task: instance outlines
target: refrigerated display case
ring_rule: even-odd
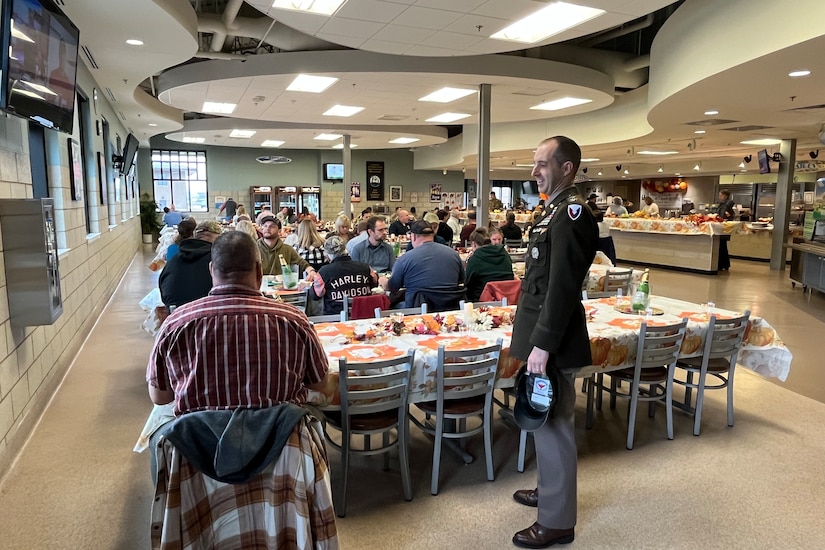
[[[252,210],[252,219],[254,220],[260,213],[264,205],[272,206],[273,202],[273,189],[269,186],[254,186],[250,188],[250,194]],[[273,207],[273,211],[276,211]]]

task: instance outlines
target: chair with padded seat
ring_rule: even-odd
[[[708,389],[720,389],[727,388],[727,426],[734,426],[733,393],[733,385],[736,363],[748,324],[750,311],[746,310],[742,316],[729,319],[724,319],[711,315],[703,349],[703,355],[700,357],[681,359],[676,363],[677,373],[685,371],[685,381],[678,378],[673,382],[685,387],[685,402],[674,404],[679,408],[694,414],[694,435],[700,435],[702,413],[704,401],[704,391]],[[706,380],[709,375],[718,380],[718,384],[708,385]],[[693,388],[697,392],[695,406],[691,406]],[[693,382],[693,375],[698,375],[698,380]]]
[[[408,457],[408,399],[410,374],[414,360],[415,350],[411,348],[406,354],[394,359],[356,363],[343,358],[339,362],[339,384],[341,399],[341,411],[323,411],[325,436],[328,443],[342,453],[343,474],[340,489],[337,495],[335,509],[339,517],[344,517],[346,512],[346,496],[350,454],[372,455],[384,453],[384,469],[389,470],[389,451],[398,448],[404,498],[408,501],[413,498]],[[356,434],[364,437],[363,449],[353,448],[352,439]],[[328,430],[331,426],[341,434],[341,444],[331,438]],[[382,435],[382,444],[376,448],[371,445],[371,435]],[[396,437],[390,438],[394,429]]]
[[[513,280],[501,281],[490,281],[485,286],[480,297],[480,301],[496,301],[506,298],[509,304],[514,305],[518,303],[522,281],[518,279]]]
[[[343,298],[343,307],[348,313],[348,319],[352,320],[356,320],[373,318],[375,309],[388,309],[390,306],[390,299],[384,294],[374,294],[367,296],[363,296],[349,297],[345,295]]]
[[[636,361],[634,366],[598,374],[596,383],[588,383],[588,401],[592,400],[594,388],[600,393],[596,403],[601,403],[601,391],[607,391],[610,395],[610,407],[615,409],[616,397],[628,399],[629,405],[627,439],[627,448],[632,450],[634,442],[635,426],[639,400],[648,402],[649,416],[653,418],[656,402],[664,400],[667,420],[667,439],[673,439],[673,384],[677,361],[687,324],[687,318],[678,323],[661,326],[647,325],[646,321],[641,323],[636,353]],[[612,380],[609,388],[604,386],[603,376],[609,376]],[[620,381],[629,383],[627,393],[618,385]],[[588,417],[592,409],[588,404]]]
[[[503,339],[498,339],[495,344],[467,350],[448,350],[439,345],[436,374],[436,400],[414,404],[426,416],[423,421],[411,415],[412,421],[426,433],[434,437],[434,442],[431,490],[433,495],[438,494],[441,453],[443,441],[463,440],[483,432],[488,481],[494,481],[492,446],[492,410],[494,382]],[[476,418],[482,420],[477,426],[467,427],[467,421]]]

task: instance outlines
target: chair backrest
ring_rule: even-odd
[[[639,339],[637,347],[636,364],[637,377],[639,369],[664,366],[673,367],[677,360],[685,333],[688,319],[683,318],[681,322],[663,326],[648,326],[646,322],[642,322],[639,332]]]
[[[628,295],[630,288],[632,276],[632,270],[622,270],[620,271],[608,270],[605,275],[603,290],[603,292],[609,292],[607,293],[616,294],[620,288],[624,295]]]
[[[485,286],[480,297],[480,301],[485,301],[498,300],[506,298],[509,304],[517,304],[519,298],[521,286],[521,280],[516,279],[507,281],[490,281]]]
[[[500,300],[496,301],[477,302],[473,302],[473,307],[505,307],[508,305],[508,301],[506,297],[504,297]],[[459,302],[459,310],[463,311],[466,303],[464,299]]]
[[[394,359],[359,363],[350,362],[343,358],[339,360],[339,386],[341,398],[342,418],[354,415],[368,414],[402,408],[406,412],[410,374],[414,360],[415,350],[410,348],[406,354]]]
[[[375,308],[374,313],[375,318],[380,319],[378,318],[390,317],[396,314],[413,315],[422,315],[427,313],[427,304],[423,303],[420,307],[383,310],[379,308]]]
[[[330,322],[347,322],[346,314],[346,310],[342,310],[340,314],[323,315],[313,316],[308,317],[309,321],[314,324]]]
[[[387,295],[381,294],[366,296],[359,296],[351,298],[344,296],[343,301],[344,307],[350,320],[367,319],[373,317],[375,309],[388,309],[390,305],[390,301]]]
[[[279,294],[279,298],[280,298],[282,302],[289,304],[299,309],[304,312],[306,311],[307,295],[307,288],[299,292]]]
[[[750,310],[746,310],[742,316],[729,319],[721,319],[715,316],[711,315],[703,353],[703,360],[722,358],[729,358],[732,365],[736,362],[748,324]]]
[[[462,399],[486,394],[489,400],[492,395],[499,356],[501,351],[502,339],[498,339],[495,344],[467,350],[447,350],[443,345],[439,346],[436,379],[438,406],[438,414],[442,412],[444,399]]]
[[[450,311],[458,309],[458,305],[461,300],[465,298],[465,289],[462,285],[454,288],[442,289],[430,288],[417,290],[411,298],[414,306],[427,304],[427,311],[432,312]],[[407,289],[408,294],[411,291]]]
[[[523,244],[523,243],[522,239],[504,239],[504,243],[505,247],[510,248],[522,248]]]

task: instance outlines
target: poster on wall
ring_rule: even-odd
[[[350,201],[354,203],[355,202],[361,202],[361,186],[360,182],[351,182],[351,194]]]
[[[442,200],[442,183],[430,183],[430,198],[429,202],[433,202],[437,203]]]
[[[84,181],[81,154],[81,148],[80,143],[69,137],[68,144],[70,171],[71,195],[72,200],[79,201],[83,200]]]
[[[390,186],[390,195],[389,202],[402,202],[402,186]]]
[[[384,201],[384,162],[372,161],[367,161],[366,164],[367,190],[367,200],[372,201]]]
[[[220,210],[223,205],[226,201],[226,197],[224,196],[215,196],[215,199],[214,206],[216,210]]]
[[[664,209],[672,209],[681,210],[683,199],[683,192],[648,192],[647,194],[651,196],[655,204],[659,207],[660,211]],[[665,215],[663,211],[661,215]]]
[[[104,205],[108,203],[108,187],[105,158],[103,154],[99,150],[96,154],[97,158],[99,191],[100,195],[100,204]]]

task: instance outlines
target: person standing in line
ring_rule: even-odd
[[[735,215],[734,206],[734,202],[731,198],[730,190],[721,190],[718,195],[719,202],[713,211],[720,217],[722,221],[733,221]],[[718,269],[724,271],[728,271],[730,267],[730,261],[727,244],[730,239],[730,235],[721,235],[719,241],[719,252]]]
[[[575,388],[574,371],[592,363],[584,308],[581,302],[581,284],[596,254],[598,231],[593,215],[574,185],[574,179],[580,164],[581,150],[573,140],[562,135],[543,140],[536,149],[532,174],[536,179],[539,191],[548,196],[549,204],[533,228],[525,257],[526,268],[514,324],[510,355],[527,362],[527,372],[543,376],[552,373],[557,381],[555,411],[534,434],[538,470],[537,489],[516,491],[513,496],[517,503],[538,508],[537,521],[514,535],[513,544],[526,548],[542,548],[573,542],[577,511],[577,453],[574,429]]]
[[[236,214],[238,209],[238,205],[236,201],[235,202],[231,196],[223,203],[219,211],[219,215],[225,211],[225,218],[231,221]]]

